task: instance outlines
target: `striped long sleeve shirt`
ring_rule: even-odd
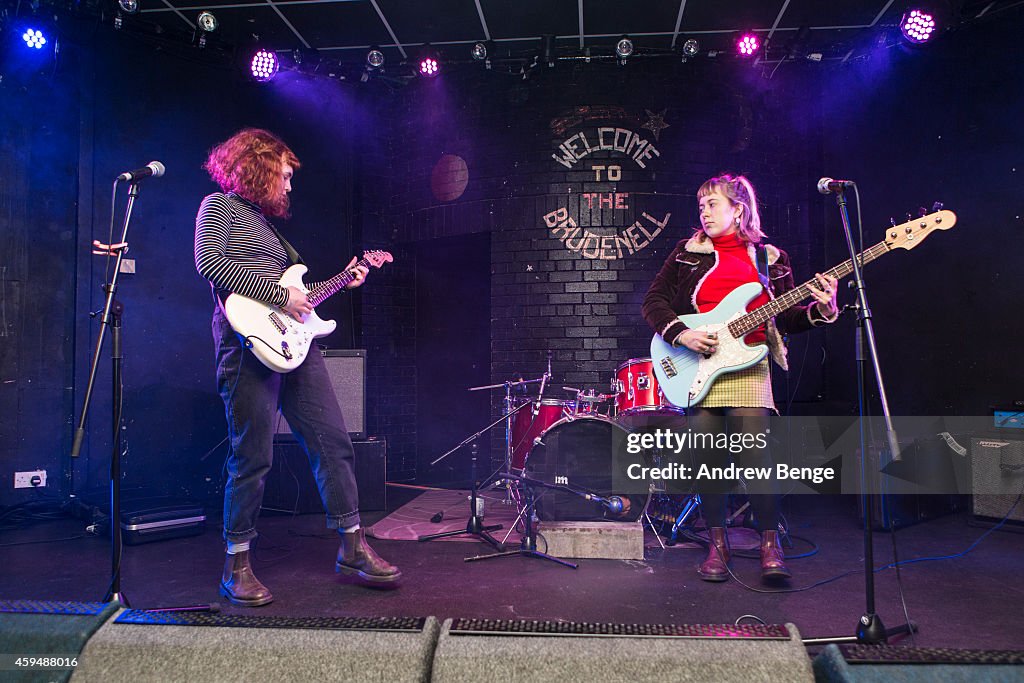
[[[214,291],[232,292],[273,305],[282,306],[288,301],[288,291],[277,282],[290,263],[287,253],[262,212],[257,206],[234,194],[213,193],[204,198],[196,218],[194,250],[195,262],[198,273],[211,282]]]

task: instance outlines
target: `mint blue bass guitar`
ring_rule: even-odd
[[[665,397],[673,404],[684,408],[697,404],[705,397],[716,379],[725,374],[743,370],[760,362],[769,352],[766,344],[747,345],[744,341],[745,336],[775,316],[810,297],[809,285],[816,285],[815,280],[810,280],[748,313],[745,307],[763,291],[760,283],[748,283],[734,289],[711,312],[683,315],[678,318],[690,329],[717,334],[719,348],[711,355],[700,354],[683,347],[673,346],[656,334],[651,341],[651,355],[654,371]],[[944,210],[889,228],[884,240],[858,255],[858,264],[864,265],[897,248],[912,249],[933,231],[950,229],[956,224],[956,216],[952,211]],[[824,273],[840,280],[853,272],[853,262],[848,260]]]

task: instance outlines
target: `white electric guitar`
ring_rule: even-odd
[[[675,406],[688,407],[698,403],[706,396],[714,381],[721,375],[746,369],[761,361],[769,352],[766,344],[748,345],[743,341],[745,336],[772,318],[809,297],[809,285],[817,286],[816,280],[810,280],[750,312],[746,312],[747,305],[762,292],[762,285],[757,282],[744,284],[731,291],[714,309],[705,313],[683,315],[678,317],[688,328],[718,335],[719,347],[712,355],[699,354],[684,347],[674,347],[657,334],[651,341],[651,355],[655,375],[666,398]],[[911,249],[921,242],[934,230],[947,230],[956,224],[956,215],[945,209],[888,229],[884,240],[858,255],[858,263],[863,266],[896,248]],[[840,280],[853,272],[852,260],[848,260],[824,273]]]
[[[321,319],[314,309],[300,322],[293,318],[282,309],[232,292],[224,302],[224,312],[233,329],[239,334],[245,344],[264,365],[278,373],[287,373],[298,367],[305,360],[314,339],[328,335],[336,329],[336,321]],[[278,281],[282,287],[294,286],[303,291],[314,308],[352,282],[356,278],[348,269],[309,290],[301,281],[308,269],[303,265],[297,264],[288,268]],[[380,267],[385,263],[394,261],[392,255],[385,251],[367,251],[355,266]]]

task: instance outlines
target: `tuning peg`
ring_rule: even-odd
[[[895,227],[896,225],[896,221],[894,217],[890,217],[890,223],[892,227]]]
[[[933,203],[932,208],[932,213],[941,211],[944,207],[944,203],[939,201],[937,201]]]

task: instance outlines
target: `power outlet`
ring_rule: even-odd
[[[14,477],[14,489],[25,488],[38,488],[46,486],[47,475],[46,470],[35,470],[37,471],[15,472]],[[38,477],[38,483],[34,484],[32,480]]]

